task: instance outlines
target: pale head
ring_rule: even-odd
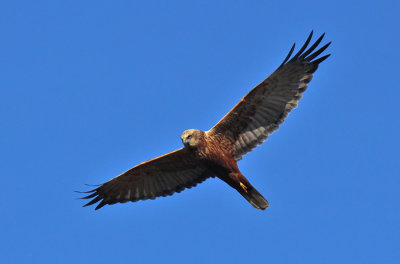
[[[197,147],[200,141],[202,131],[194,129],[189,129],[187,130],[186,130],[182,133],[181,138],[182,141],[186,148],[187,147]]]

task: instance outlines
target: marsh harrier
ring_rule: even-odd
[[[125,202],[152,199],[162,196],[168,196],[185,189],[193,187],[211,177],[217,177],[225,182],[238,191],[255,208],[263,210],[270,206],[267,201],[250,183],[239,170],[237,163],[244,155],[266,140],[269,135],[279,127],[292,109],[296,107],[303,93],[306,89],[320,63],[330,56],[330,54],[317,58],[330,44],[330,42],[316,50],[324,35],[320,37],[308,48],[313,33],[312,31],[305,43],[295,55],[291,57],[294,50],[294,43],[283,63],[274,72],[242,98],[238,104],[212,128],[205,132],[194,129],[185,130],[180,137],[185,147],[142,163],[136,166],[96,188],[86,193],[91,193],[83,199],[93,199],[84,206],[88,206],[100,202],[95,209],[99,209],[105,205]]]

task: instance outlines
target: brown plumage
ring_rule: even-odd
[[[290,59],[295,45],[293,45],[288,55],[278,69],[253,89],[226,115],[210,130],[205,132],[199,130],[191,129],[184,131],[181,136],[184,147],[175,151],[140,164],[109,181],[90,191],[84,199],[92,199],[86,206],[99,202],[96,210],[107,204],[111,204],[150,199],[158,197],[171,195],[184,189],[193,187],[210,177],[216,176],[234,188],[256,208],[263,210],[269,206],[267,201],[249,182],[240,171],[236,163],[244,155],[263,142],[282,123],[290,111],[295,108],[319,64],[327,58],[330,54],[317,58],[330,44],[330,42],[314,52],[323,38],[324,34],[308,49],[307,48],[313,33],[311,32],[303,47]]]

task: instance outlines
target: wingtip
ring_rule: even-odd
[[[294,42],[288,54],[282,63],[279,67],[279,68],[283,66],[290,58],[290,57],[292,54],[295,48],[295,44]]]
[[[74,192],[82,194],[91,193],[96,191],[96,189],[88,191],[74,191]]]
[[[309,44],[311,40],[313,35],[313,31],[312,31],[301,48],[300,49],[293,57],[292,60],[295,60],[296,59],[305,51]]]
[[[103,184],[84,184],[84,185],[92,187],[96,187],[101,185]]]
[[[330,57],[331,54],[326,54],[328,55],[325,55],[311,62],[314,64],[318,64],[317,65],[324,61],[325,60],[329,57]]]
[[[102,201],[96,206],[95,211],[96,211],[101,208],[105,205],[107,204],[103,201],[105,200]]]

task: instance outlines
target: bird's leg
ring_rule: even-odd
[[[236,183],[235,185],[237,186],[231,186],[237,189],[238,187],[241,188],[246,194],[248,191],[248,186],[250,186],[250,184],[247,180],[241,173],[231,172],[230,174],[229,172],[229,177]],[[236,185],[239,184],[239,186]]]

